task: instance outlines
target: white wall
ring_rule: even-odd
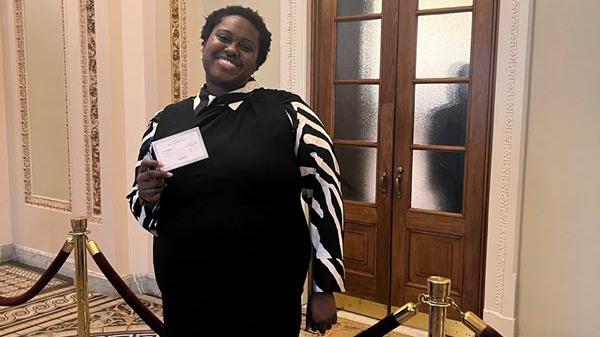
[[[597,15],[600,11],[600,2],[593,0],[566,1],[562,0],[536,0],[534,14],[530,96],[524,187],[523,212],[517,309],[518,321],[518,337],[561,337],[598,336],[597,322],[600,312],[597,281],[600,277],[600,243],[600,218],[598,211],[600,203],[600,31]]]
[[[6,115],[6,108],[4,90],[5,72],[3,68],[3,54],[6,48],[2,47],[0,50],[0,247],[12,243],[11,214],[11,208],[9,188],[9,174],[8,165],[7,142]],[[4,40],[2,32],[6,31],[3,26],[6,24],[3,19],[0,28],[0,46],[3,46]],[[0,3],[0,13],[6,9]],[[2,258],[0,253],[0,259]]]

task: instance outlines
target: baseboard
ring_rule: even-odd
[[[515,335],[516,319],[511,317],[504,316],[497,312],[485,309],[484,308],[483,320],[489,325],[495,329],[501,334],[505,337],[514,337]]]
[[[0,246],[0,262],[14,260],[15,254],[15,250],[14,245],[10,244],[6,244],[8,245],[4,245]]]
[[[9,261],[13,261],[41,269],[45,270],[54,259],[56,255],[52,255],[48,253],[23,246],[11,244],[12,245],[5,245],[0,247],[0,262]],[[139,293],[160,297],[160,292],[157,286],[154,275],[134,274],[128,274],[120,277],[134,293]],[[94,271],[88,271],[88,289],[93,292],[109,296],[118,296],[117,292],[107,279],[102,273]],[[75,273],[74,259],[68,259],[58,273],[63,276],[73,278]],[[87,263],[93,262],[90,258]]]

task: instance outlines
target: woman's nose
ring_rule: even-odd
[[[234,42],[228,44],[227,45],[224,50],[228,55],[238,55],[237,44]]]

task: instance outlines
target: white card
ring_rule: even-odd
[[[173,169],[187,165],[194,162],[208,158],[208,153],[198,127],[196,127],[152,142],[152,146],[155,154],[158,161],[160,161],[165,165],[160,169],[163,171],[169,171]]]

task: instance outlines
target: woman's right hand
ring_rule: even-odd
[[[163,164],[154,160],[142,160],[142,161],[138,169],[138,173],[136,181],[138,186],[138,195],[144,206],[153,206],[159,201],[162,191],[166,185],[165,178],[172,177],[172,173],[159,170],[159,168],[163,166]]]

